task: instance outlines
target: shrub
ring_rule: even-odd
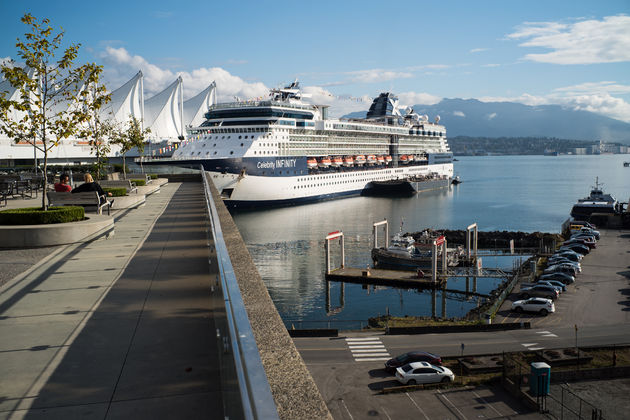
[[[123,188],[115,187],[104,187],[103,190],[106,193],[111,193],[113,197],[119,197],[127,195],[127,193],[126,188],[122,187]]]
[[[62,207],[49,207],[48,211],[44,211],[39,207],[12,209],[0,211],[0,225],[28,225],[47,224],[64,223],[84,220],[84,208],[79,206],[64,206]]]
[[[122,173],[123,171],[123,165],[121,164],[116,164],[116,163],[112,165],[115,171],[118,172]],[[125,169],[126,169],[126,173],[129,173],[129,168],[126,164]]]
[[[153,179],[151,180],[158,179],[158,174],[150,174],[150,178]]]
[[[131,179],[131,182],[135,183],[136,186],[145,186],[146,184],[146,179]]]

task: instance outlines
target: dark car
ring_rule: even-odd
[[[579,244],[567,244],[569,245],[564,245],[558,249],[562,251],[565,250],[571,250],[581,254],[584,255],[589,254],[590,250],[587,246]]]
[[[564,283],[565,284],[571,284],[575,282],[575,277],[569,274],[561,272],[553,272],[555,273],[550,273],[541,275],[539,279],[542,280],[558,280]]]
[[[580,237],[575,237],[577,238],[572,238],[564,242],[563,245],[567,245],[576,243],[588,246],[591,249],[596,248],[596,244],[595,240],[591,240],[586,238]]]
[[[536,284],[529,287],[525,287],[521,289],[520,294],[520,298],[527,299],[531,297],[542,297],[548,299],[554,300],[558,298],[559,294],[555,287],[540,284]]]
[[[575,262],[579,262],[582,257],[582,255],[573,251],[568,250],[565,252],[557,252],[553,254],[550,258],[565,258]]]
[[[543,270],[543,274],[548,274],[558,272],[562,272],[570,275],[574,277],[575,277],[579,270],[574,267],[567,265],[559,264],[555,264],[557,265],[549,266]]]
[[[411,352],[405,353],[389,360],[385,364],[385,370],[391,373],[395,372],[397,368],[413,362],[427,362],[433,365],[441,365],[442,361],[440,356],[426,352],[418,351]]]

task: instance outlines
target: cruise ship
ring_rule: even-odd
[[[439,116],[432,122],[408,108],[404,114],[398,111],[398,98],[390,93],[383,93],[374,100],[365,119],[333,119],[328,116],[328,106],[305,103],[297,81],[286,87],[271,90],[269,100],[240,101],[212,105],[205,115],[205,120],[200,126],[189,129],[187,138],[170,158],[153,160],[150,164],[167,164],[193,168],[203,167],[210,175],[228,207],[235,208],[290,205],[362,194],[377,189],[381,190],[393,181],[416,183],[442,181],[447,186],[453,175],[452,154],[447,143],[445,126],[439,124]]]

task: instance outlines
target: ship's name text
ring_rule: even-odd
[[[271,161],[257,162],[257,168],[262,169],[290,168],[296,167],[296,163],[297,159],[279,159],[275,161]]]

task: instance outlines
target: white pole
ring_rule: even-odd
[[[447,242],[445,238],[442,245],[442,272],[445,276],[447,272]]]
[[[345,254],[344,237],[342,233],[340,240],[341,248],[341,268],[344,268],[345,266]]]

